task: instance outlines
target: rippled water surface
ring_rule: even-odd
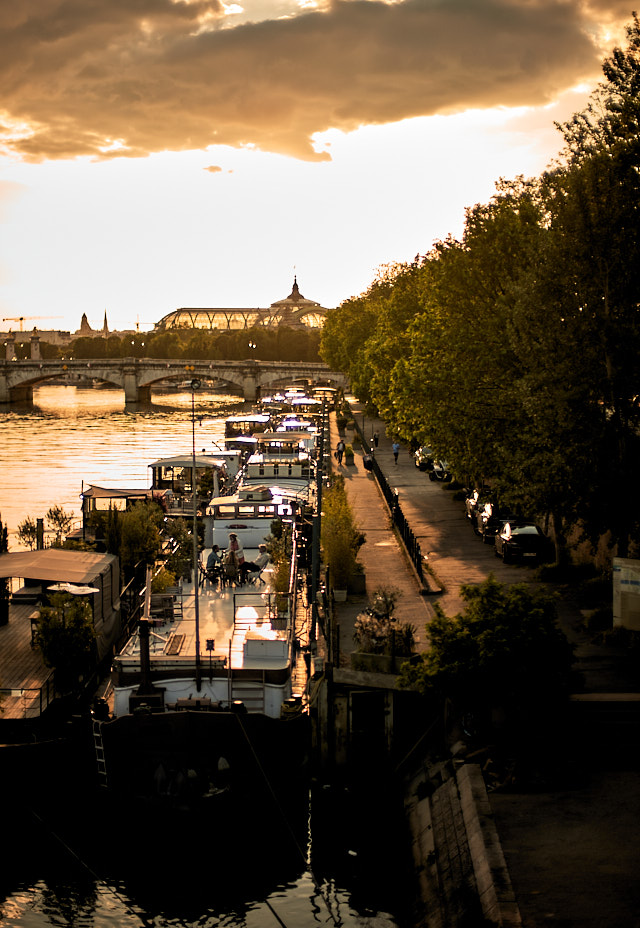
[[[198,393],[194,398],[194,419],[192,423],[191,393],[171,393],[156,395],[151,406],[125,410],[123,391],[56,386],[35,389],[33,407],[14,407],[0,414],[0,472],[3,478],[0,487],[0,515],[12,533],[26,517],[42,518],[53,504],[80,518],[80,495],[83,484],[134,487],[151,485],[151,475],[147,465],[159,458],[179,453],[190,454],[195,436],[196,449],[214,453],[216,441],[222,443],[224,417],[241,407],[242,401],[237,397]]]

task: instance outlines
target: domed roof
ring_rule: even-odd
[[[303,305],[317,307],[321,304],[307,299],[300,293],[297,282],[297,278],[295,275],[292,290],[288,297],[270,304],[271,307],[284,307],[294,305],[295,307],[299,307]]]

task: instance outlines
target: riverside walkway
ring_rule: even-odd
[[[504,906],[497,924],[573,928],[637,928],[640,923],[640,881],[636,872],[640,846],[637,825],[640,816],[639,735],[640,676],[636,664],[622,651],[593,644],[583,628],[583,618],[569,589],[558,587],[558,621],[575,648],[575,665],[584,680],[581,698],[592,708],[579,733],[567,732],[565,751],[573,752],[572,779],[539,784],[538,789],[512,787],[488,792],[488,806],[479,808],[481,818],[495,828],[497,845],[489,851],[506,862],[506,869],[498,870],[498,885],[503,879],[514,888],[515,903]],[[356,453],[353,465],[339,467],[332,456],[332,468],[344,474],[347,492],[359,528],[367,535],[358,557],[366,571],[368,596],[379,586],[394,586],[402,592],[395,607],[398,619],[415,624],[419,650],[428,647],[427,630],[435,601],[452,617],[465,609],[459,588],[466,583],[481,583],[491,572],[500,582],[541,584],[531,568],[503,564],[473,533],[461,501],[414,466],[412,455],[403,447],[396,465],[383,421],[364,417],[360,405],[352,400],[352,409],[366,439],[379,432],[376,458],[389,483],[397,490],[400,504],[442,592],[426,594],[393,528],[388,508],[372,474],[364,468],[361,453]],[[479,850],[473,834],[455,828],[455,809],[449,809],[437,826],[457,835],[451,850],[456,860],[472,859],[476,872],[486,872],[486,853]],[[349,601],[336,607],[341,633],[341,665],[348,666],[354,619],[367,603],[367,596],[349,596]],[[423,926],[456,925],[434,910],[424,915]],[[333,415],[330,439],[334,450],[339,436]],[[488,887],[499,894],[505,886]]]

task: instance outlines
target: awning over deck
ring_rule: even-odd
[[[55,548],[49,548],[41,550],[17,552],[0,555],[0,578],[27,578],[34,580],[57,582],[68,582],[78,584],[89,584],[117,559],[112,555],[87,552],[71,551]]]

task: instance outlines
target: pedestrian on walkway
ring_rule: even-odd
[[[392,450],[394,457],[394,461],[397,466],[398,463],[398,457],[401,446],[397,440],[392,443]]]
[[[373,432],[373,440],[375,448],[379,447],[378,446],[379,440],[379,434],[377,430]]]
[[[341,465],[343,456],[345,449],[345,442],[341,439],[337,443],[335,455],[339,465]]]

